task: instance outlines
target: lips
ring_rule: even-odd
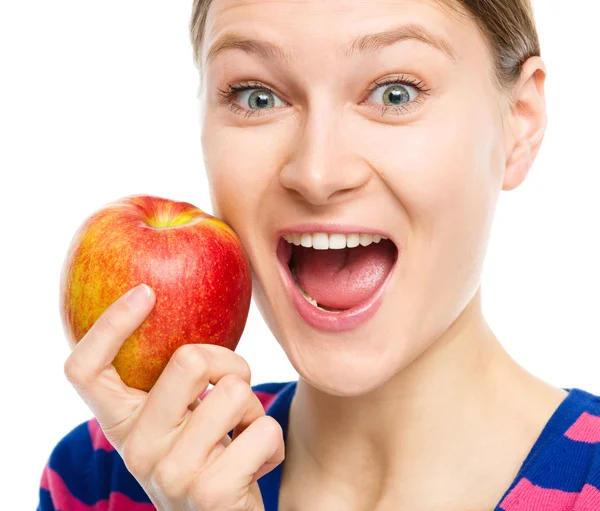
[[[356,328],[372,317],[378,309],[382,302],[387,287],[394,274],[400,253],[397,248],[393,266],[379,288],[363,302],[349,309],[339,312],[330,312],[317,308],[304,298],[296,286],[288,264],[292,254],[292,246],[284,239],[280,238],[277,247],[278,268],[288,295],[294,307],[299,315],[306,323],[319,330],[326,331],[344,331]],[[312,232],[303,225],[304,232]],[[365,232],[360,227],[355,232]],[[346,227],[343,232],[349,232]]]

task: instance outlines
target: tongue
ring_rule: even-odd
[[[322,307],[341,310],[351,308],[367,300],[381,285],[389,273],[394,262],[396,249],[394,244],[388,240],[382,240],[378,243],[372,243],[365,247],[360,245],[353,248],[321,250],[299,246],[294,247],[294,262],[296,278],[301,288]]]

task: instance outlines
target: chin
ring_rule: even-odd
[[[370,324],[361,329],[363,335],[345,335],[341,339],[315,332],[309,333],[300,325],[288,324],[282,335],[277,337],[288,358],[302,379],[318,390],[332,396],[351,397],[362,396],[383,387],[409,366],[427,347],[427,337],[423,337],[423,342],[415,342],[419,334],[415,332],[403,333],[394,328],[393,318],[382,310],[380,315],[376,315]],[[395,330],[399,333],[391,338],[388,332]]]

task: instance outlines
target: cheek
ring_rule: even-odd
[[[474,97],[465,97],[464,87],[455,87],[459,92],[447,93],[441,100],[436,102],[421,119],[412,124],[380,127],[368,143],[371,160],[406,215],[411,228],[411,236],[428,238],[428,242],[435,245],[471,237],[480,230],[494,204],[498,191],[497,181],[498,149],[501,140],[498,130],[498,122],[488,95],[470,91]]]
[[[270,181],[273,167],[273,143],[266,133],[262,135],[259,128],[247,129],[218,125],[224,121],[207,117],[206,123],[202,128],[202,147],[205,167],[209,184],[214,213],[242,234],[245,230],[245,223],[251,222]]]

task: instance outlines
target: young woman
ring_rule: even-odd
[[[480,279],[497,196],[522,184],[541,145],[546,124],[544,89],[545,72],[529,0],[210,0],[196,0],[190,29],[201,77],[202,143],[215,214],[232,226],[244,244],[253,268],[254,298],[266,322],[300,376],[299,381],[250,385],[250,368],[239,355],[215,345],[186,345],[178,349],[150,393],[127,388],[110,365],[121,344],[151,311],[156,296],[143,284],[113,303],[67,358],[64,372],[96,417],[67,434],[53,451],[42,478],[39,510],[83,510],[93,506],[114,510],[376,511],[600,510],[600,402],[585,390],[556,388],[527,372],[506,353],[482,316]]]

